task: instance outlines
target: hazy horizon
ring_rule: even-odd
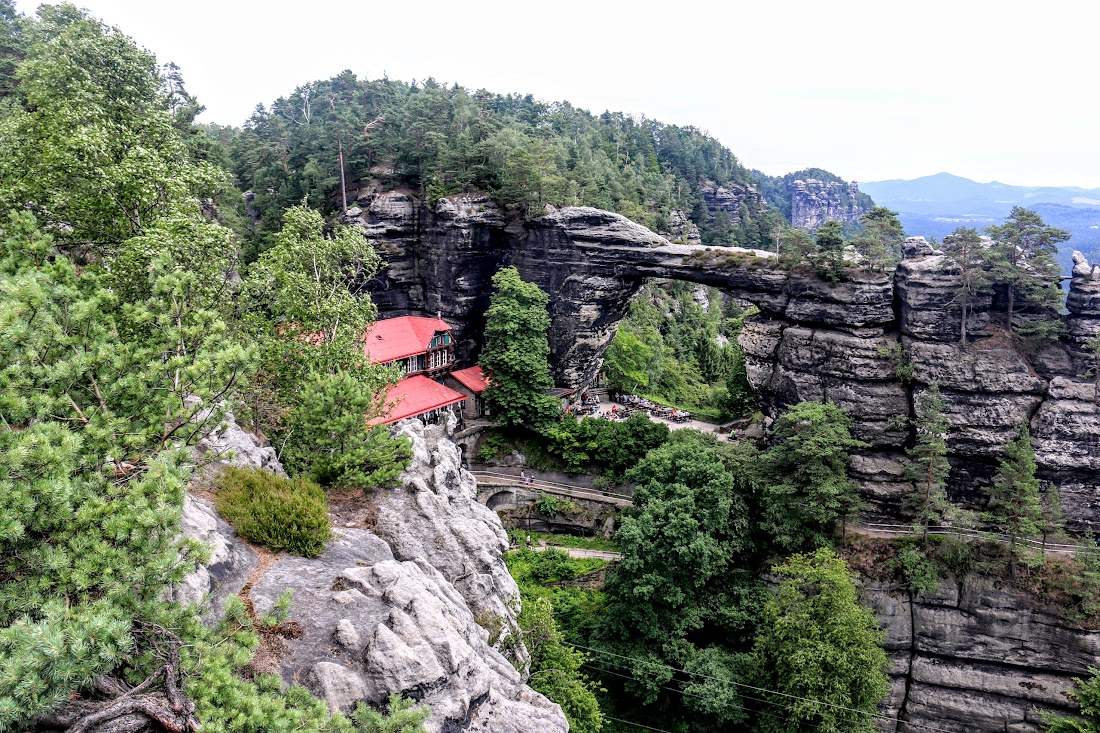
[[[267,3],[196,0],[184,6],[128,0],[84,0],[78,3],[155,53],[159,61],[179,64],[189,89],[208,109],[199,121],[241,126],[258,103],[267,106],[306,82],[332,77],[346,68],[367,78],[425,79],[501,93],[529,93],[545,101],[566,101],[593,112],[618,111],[708,131],[734,152],[745,166],[778,175],[809,167],[825,168],[849,180],[872,182],[916,178],[945,171],[974,180],[1033,186],[1100,188],[1100,148],[1092,140],[1100,124],[1100,105],[1090,97],[1091,33],[1100,10],[1057,0],[1025,15],[936,0],[913,7],[887,6],[867,0],[828,4],[805,2],[713,8],[701,3],[677,5],[676,12],[651,13],[635,4],[559,2],[550,10],[493,0],[471,8],[430,0],[418,4],[414,14],[392,4],[357,9],[323,0],[289,11]],[[31,14],[38,2],[17,0],[19,11]]]

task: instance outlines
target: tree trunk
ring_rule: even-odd
[[[1010,334],[1014,334],[1013,322],[1014,300],[1014,285],[1010,282],[1007,287],[1008,302],[1007,311],[1007,326]]]

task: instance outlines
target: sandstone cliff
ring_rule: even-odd
[[[855,182],[843,183],[832,181],[823,181],[811,178],[804,180],[794,180],[789,187],[791,202],[791,223],[793,227],[809,231],[814,231],[827,221],[838,221],[842,223],[856,223],[868,209],[861,205],[859,188]]]
[[[886,649],[892,661],[892,692],[883,709],[898,723],[880,726],[888,730],[917,731],[933,728],[943,731],[1000,731],[1041,732],[1040,709],[1064,715],[1075,710],[1065,692],[1073,686],[1073,676],[1087,678],[1100,653],[1100,632],[1079,629],[1037,605],[1025,592],[998,587],[995,581],[971,575],[962,583],[946,579],[935,592],[915,595],[872,581],[865,585],[864,599],[876,612],[886,631]]]
[[[239,540],[205,500],[189,496],[184,508],[183,533],[211,544],[212,559],[173,591],[176,600],[207,603],[210,617],[220,612],[226,599],[251,582],[250,596],[260,614],[267,612],[286,589],[295,594],[290,616],[302,624],[305,634],[289,643],[278,670],[286,682],[304,684],[335,709],[348,711],[357,700],[382,701],[392,692],[400,692],[432,707],[428,730],[564,733],[568,727],[560,708],[526,686],[522,675],[500,650],[505,648],[522,669],[527,654],[520,643],[503,643],[514,630],[519,591],[500,558],[508,540],[495,514],[477,503],[474,479],[460,468],[459,450],[445,436],[446,428],[407,421],[399,429],[413,440],[414,456],[400,487],[377,496],[378,520],[376,528],[341,526],[323,554],[314,560],[279,554],[265,570],[256,552]],[[199,449],[241,448],[233,462],[275,468],[274,453],[232,425]]]
[[[992,298],[977,302],[967,328],[973,342],[965,350],[958,346],[959,314],[953,300],[957,283],[933,248],[915,242],[895,273],[853,273],[848,281],[833,283],[776,267],[769,253],[676,244],[616,214],[584,207],[567,207],[528,221],[508,220],[488,198],[469,195],[442,199],[431,211],[403,192],[372,195],[351,216],[377,244],[390,266],[370,286],[383,315],[441,311],[459,336],[459,359],[476,357],[493,272],[509,263],[550,295],[552,372],[559,383],[577,387],[591,380],[630,300],[647,277],[679,279],[717,287],[760,308],[761,314],[748,321],[741,337],[750,379],[770,415],[800,400],[829,400],[849,409],[855,421],[855,434],[871,446],[853,459],[852,468],[876,510],[896,517],[898,498],[910,489],[903,475],[909,432],[901,419],[914,417],[919,394],[935,378],[943,391],[951,425],[952,495],[957,501],[982,503],[980,487],[991,475],[1000,452],[1024,419],[1030,420],[1043,478],[1059,484],[1067,515],[1081,527],[1100,519],[1100,414],[1093,376],[1097,364],[1086,342],[1100,330],[1100,275],[1078,258],[1067,303],[1066,337],[1032,355],[1023,355],[1003,331],[1003,304]]]

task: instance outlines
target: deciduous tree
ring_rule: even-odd
[[[758,672],[758,686],[774,692],[761,694],[770,704],[758,718],[756,729],[765,733],[794,733],[808,729],[838,733],[875,731],[874,715],[880,702],[891,689],[886,673],[891,664],[882,648],[884,636],[873,613],[859,604],[854,580],[845,562],[830,549],[820,548],[811,555],[795,555],[773,570],[781,582],[766,606],[753,650]]]
[[[484,395],[498,421],[509,427],[519,427],[540,431],[548,429],[559,416],[559,401],[546,393],[553,387],[548,365],[549,345],[547,337],[550,321],[547,309],[548,297],[537,285],[523,281],[515,267],[506,267],[497,272],[492,279],[494,289],[490,307],[486,314],[485,346],[479,362],[489,382]]]

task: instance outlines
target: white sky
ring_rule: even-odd
[[[946,171],[978,180],[1019,184],[1100,187],[1100,65],[1096,48],[1100,29],[1100,4],[1092,0],[1025,2],[1018,0],[758,0],[658,3],[647,0],[557,0],[536,3],[522,0],[375,2],[212,0],[75,0],[100,18],[116,25],[159,58],[180,65],[189,89],[209,109],[200,120],[240,125],[258,103],[268,104],[302,84],[350,69],[363,78],[426,79],[501,92],[528,92],[544,100],[564,99],[597,113],[610,109],[698,127],[716,136],[747,165],[775,175],[814,165],[858,181],[913,177]],[[32,13],[36,1],[16,0],[20,11]]]

